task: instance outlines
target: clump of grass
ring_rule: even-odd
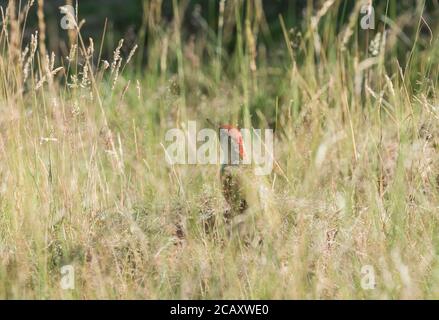
[[[402,12],[390,26],[381,24],[378,31],[357,29],[359,7],[354,7],[343,28],[337,29],[337,14],[342,8],[342,1],[324,1],[317,8],[309,7],[302,26],[290,33],[288,23],[279,17],[285,42],[268,46],[258,39],[269,35],[261,2],[221,1],[218,30],[212,30],[200,15],[195,16],[205,32],[192,35],[194,41],[186,41],[180,27],[185,8],[174,0],[174,20],[167,22],[161,19],[161,0],[145,2],[145,21],[139,33],[148,33],[148,47],[141,43],[124,51],[124,41],[112,44],[115,52],[110,62],[103,60],[92,39],[86,46],[81,35],[81,22],[69,34],[69,56],[55,56],[46,49],[43,1],[32,2],[18,15],[14,0],[2,12],[0,68],[0,260],[0,298],[123,298],[372,298],[376,299],[439,298],[439,217],[438,100],[439,52],[437,8],[429,19],[420,3],[413,12]],[[265,226],[262,244],[247,246],[228,237],[223,217],[227,207],[222,197],[217,166],[167,166],[162,146],[166,130],[172,127],[184,128],[189,118],[202,124],[207,115],[215,120],[252,126],[275,128],[275,171],[263,181],[271,196],[256,226]],[[38,4],[38,30],[33,30],[29,45],[21,42],[28,10]],[[64,291],[60,285],[62,265],[73,265],[75,272],[75,288]],[[374,290],[362,289],[362,266],[374,268],[376,285]],[[127,63],[137,61],[136,50],[148,56],[147,66],[134,68]],[[224,50],[227,42],[236,41],[234,51]],[[401,59],[398,50],[408,52]],[[418,21],[410,27],[405,21]]]

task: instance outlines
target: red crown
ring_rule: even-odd
[[[243,140],[241,133],[239,129],[231,125],[226,124],[220,126],[220,129],[227,130],[227,134],[234,140],[234,142],[238,144],[239,150],[239,154],[242,160],[245,156]]]

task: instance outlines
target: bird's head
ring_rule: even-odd
[[[240,160],[245,159],[244,143],[243,138],[241,132],[239,128],[229,124],[218,124],[213,122],[209,119],[206,119],[208,123],[219,131],[219,136],[221,148],[227,147],[229,152],[225,152],[228,158],[226,162],[228,164],[232,164],[231,159]],[[225,141],[228,144],[224,145]]]
[[[232,148],[230,152],[238,152],[239,156],[239,159],[244,159],[245,155],[243,138],[239,128],[233,126],[228,124],[224,124],[219,126],[220,136],[220,141],[227,141],[229,146],[230,144]]]

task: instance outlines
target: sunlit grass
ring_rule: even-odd
[[[285,42],[268,46],[256,41],[266,30],[259,2],[228,1],[220,15],[220,31],[210,29],[192,37],[180,34],[183,5],[174,0],[174,16],[179,16],[171,24],[161,20],[158,10],[162,1],[146,1],[144,33],[148,33],[148,46],[140,46],[126,66],[132,47],[118,48],[118,42],[111,44],[116,52],[107,62],[99,54],[99,44],[77,36],[68,58],[47,56],[42,50],[41,31],[33,43],[20,45],[23,22],[7,12],[0,37],[0,250],[0,297],[12,299],[174,298],[363,299],[439,298],[439,170],[438,81],[439,49],[437,9],[428,30],[420,18],[423,11],[422,0],[415,10],[394,15],[395,1],[391,1],[388,14],[396,22],[373,56],[369,47],[377,32],[382,32],[383,23],[377,20],[377,31],[357,29],[359,7],[346,13],[346,23],[337,28],[337,13],[343,10],[343,1],[330,1],[310,9],[300,28],[291,31],[281,15],[279,19]],[[272,174],[257,182],[270,188],[270,202],[256,223],[263,244],[245,245],[229,236],[222,218],[227,206],[222,196],[217,166],[188,165],[168,166],[163,149],[165,132],[171,128],[186,128],[188,120],[196,120],[200,128],[209,126],[205,118],[257,128],[274,128],[276,165]],[[61,266],[75,266],[75,289],[61,289]],[[376,286],[372,291],[361,288],[363,266],[374,267]],[[206,229],[206,217],[215,217],[216,226]],[[147,65],[140,65],[136,54],[147,54]],[[235,41],[232,53],[223,48],[225,41]],[[410,42],[401,41],[401,29]]]

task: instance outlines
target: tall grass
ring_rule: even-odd
[[[438,85],[439,73],[438,4],[428,15],[421,0],[415,10],[396,12],[397,1],[382,1],[388,5],[377,7],[376,30],[359,29],[360,6],[347,10],[345,1],[322,1],[314,8],[310,0],[301,23],[292,30],[282,13],[279,17],[283,43],[270,42],[270,27],[266,23],[262,1],[218,1],[219,19],[215,26],[194,14],[202,31],[191,35],[181,32],[187,1],[173,1],[173,21],[166,21],[161,15],[162,0],[144,1],[144,20],[139,33],[148,43],[140,42],[136,52],[122,41],[108,44],[108,35],[99,44],[81,37],[82,23],[69,32],[69,57],[53,56],[45,46],[44,1],[31,1],[18,10],[16,0],[3,9],[0,43],[0,297],[45,299],[142,298],[319,298],[364,299],[439,298],[439,166]],[[222,218],[227,206],[222,196],[217,166],[168,166],[162,146],[166,130],[176,127],[186,129],[186,120],[197,120],[201,129],[206,117],[247,127],[275,128],[275,170],[264,182],[271,190],[270,204],[256,224],[265,226],[262,244],[248,246],[228,237]],[[38,27],[28,44],[23,38],[29,7],[38,6]],[[63,265],[75,267],[75,289],[64,291],[60,285]],[[362,267],[369,265],[374,268],[376,287],[371,291],[362,289]],[[104,42],[115,50],[108,62],[100,56]],[[204,228],[212,218],[219,222],[212,228]],[[386,30],[379,18],[387,13]],[[281,224],[269,223],[279,217]]]

